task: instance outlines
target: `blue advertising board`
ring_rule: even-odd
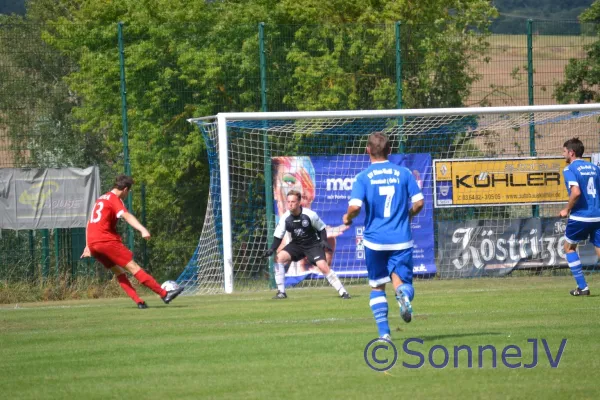
[[[342,216],[346,213],[353,183],[357,174],[370,165],[369,155],[359,155],[273,157],[274,204],[276,220],[286,211],[285,199],[288,192],[293,189],[302,192],[302,205],[315,211],[327,225],[329,243],[334,249],[333,255],[328,258],[330,265],[340,277],[366,277],[365,251],[362,243],[364,227],[364,209],[354,221],[352,226],[347,227],[342,224]],[[433,199],[431,165],[431,156],[427,154],[393,154],[388,158],[391,162],[405,167],[411,170],[423,192],[425,203],[423,211],[412,220],[414,272],[416,276],[432,276],[436,274],[433,223]],[[322,278],[319,270],[304,260],[291,264],[286,274],[286,285],[293,285],[307,278]]]

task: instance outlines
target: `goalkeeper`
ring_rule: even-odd
[[[290,190],[286,197],[287,210],[281,217],[274,233],[274,240],[271,247],[263,253],[265,258],[273,255],[281,243],[286,232],[290,232],[292,241],[275,255],[274,265],[275,279],[278,289],[274,299],[284,299],[288,297],[285,291],[285,273],[286,267],[292,261],[298,261],[305,257],[321,271],[328,281],[338,292],[342,299],[349,299],[350,296],[335,273],[329,266],[326,260],[325,249],[332,250],[327,241],[326,225],[314,211],[301,206],[301,193],[295,190]]]

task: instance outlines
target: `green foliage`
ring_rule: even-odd
[[[123,170],[122,124],[117,21],[124,21],[125,63],[127,91],[130,156],[133,174],[138,184],[134,189],[134,206],[139,216],[140,208],[140,183],[147,184],[147,211],[149,228],[155,239],[149,243],[152,259],[158,264],[152,269],[160,269],[164,263],[186,264],[198,237],[206,204],[207,180],[206,156],[200,136],[186,120],[194,114],[192,92],[177,65],[181,43],[190,32],[176,22],[182,15],[171,11],[170,4],[180,11],[184,9],[184,3],[162,2],[136,2],[130,1],[105,4],[83,1],[80,7],[70,7],[69,12],[48,22],[50,28],[44,31],[44,39],[74,61],[80,67],[66,77],[69,87],[83,99],[72,114],[81,136],[99,138],[102,144],[96,149],[111,166],[112,175],[105,179],[105,189],[110,188],[111,178]],[[189,246],[183,250],[183,243]]]
[[[80,99],[69,87],[64,78],[76,69],[68,57],[61,54],[41,39],[41,34],[44,27],[43,22],[36,19],[28,22],[17,16],[0,16],[0,22],[3,26],[0,37],[0,52],[3,56],[0,66],[0,114],[0,124],[5,126],[9,136],[14,163],[18,166],[45,166],[52,167],[90,165],[98,162],[94,148],[99,146],[99,142],[92,137],[82,137],[74,130],[72,111]],[[21,43],[21,47],[17,47],[14,43]]]
[[[116,279],[84,276],[79,276],[73,279],[64,275],[63,277],[51,277],[47,279],[38,279],[27,281],[14,281],[12,282],[0,280],[0,304],[9,304],[48,301],[125,297],[124,293]],[[151,292],[133,280],[136,289],[140,295],[147,295]]]
[[[310,2],[301,6],[291,1],[285,1],[280,4],[293,25],[267,26],[269,38],[268,71],[276,76],[269,80],[269,92],[281,99],[283,104],[276,104],[277,110],[374,109],[395,108],[397,103],[396,80],[395,21],[402,21],[402,74],[404,89],[404,108],[456,106],[462,105],[470,83],[477,79],[475,72],[469,68],[469,60],[480,55],[487,45],[483,34],[496,11],[486,1],[448,2],[433,2],[415,9],[409,4],[389,1],[375,2]]]
[[[304,1],[248,0],[208,2],[201,0],[128,0],[99,2],[84,0],[31,0],[25,18],[13,17],[9,20],[22,36],[26,33],[35,50],[14,55],[17,68],[1,69],[0,85],[14,85],[3,89],[2,93],[26,93],[22,96],[0,97],[4,111],[10,102],[18,101],[21,113],[0,113],[17,145],[31,152],[22,159],[38,166],[100,164],[105,189],[109,188],[112,177],[124,170],[122,117],[117,22],[123,22],[123,29],[131,168],[138,184],[134,189],[134,208],[139,217],[139,183],[146,183],[148,226],[155,239],[149,243],[153,269],[185,264],[192,253],[202,226],[209,185],[206,145],[200,133],[185,119],[227,111],[259,111],[261,107],[258,22],[265,22],[268,110],[372,109],[397,107],[396,76],[395,21],[402,21],[402,39],[404,107],[449,107],[463,105],[470,86],[479,77],[469,64],[487,48],[486,30],[497,11],[485,0],[436,0],[415,6],[412,2],[315,0]],[[257,193],[253,197],[258,204],[264,201],[262,165],[256,165],[257,177],[245,183]],[[3,55],[12,43],[6,39],[0,43]],[[259,219],[257,210],[248,211],[251,221]],[[334,151],[343,151],[343,143],[336,142]],[[16,138],[28,138],[22,145]],[[245,160],[253,166],[257,160]]]

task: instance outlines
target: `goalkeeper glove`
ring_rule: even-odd
[[[332,247],[330,246],[328,242],[324,241],[321,241],[320,243],[323,250],[328,251],[326,250],[333,251]]]
[[[273,255],[274,254],[274,250],[273,249],[269,249],[264,252],[262,257],[265,258],[267,258]]]

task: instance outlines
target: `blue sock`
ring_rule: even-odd
[[[372,290],[370,297],[370,306],[372,310],[378,329],[380,337],[386,334],[390,334],[390,330],[388,322],[388,305],[385,292],[381,291]]]
[[[566,258],[570,269],[575,279],[579,289],[586,289],[587,285],[582,269],[581,261],[577,252],[566,252]]]
[[[414,298],[414,287],[410,284],[408,284],[404,283],[398,287],[399,291],[400,289],[404,295],[408,296],[408,297],[411,302]]]

